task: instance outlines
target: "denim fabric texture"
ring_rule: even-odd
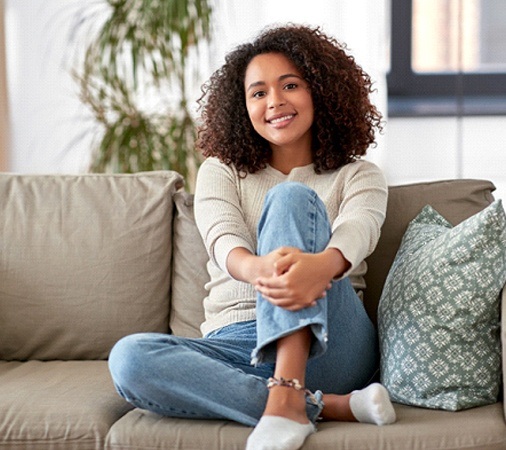
[[[273,375],[274,369],[276,340],[299,329],[309,326],[314,334],[306,376],[306,387],[315,393],[316,402],[307,397],[307,416],[313,423],[317,420],[323,407],[322,392],[344,394],[366,386],[375,375],[379,362],[378,344],[376,331],[349,280],[334,281],[325,298],[318,300],[317,306],[293,312],[274,306],[259,295],[257,301],[257,320],[235,323],[210,333],[203,338],[187,338],[155,333],[136,334],[123,338],[112,349],[109,360],[110,371],[118,393],[135,406],[171,417],[209,419],[227,419],[254,427],[262,415],[268,395],[267,378]],[[281,246],[291,246],[312,253],[324,250],[330,238],[331,228],[324,205],[315,192],[301,183],[284,182],[271,189],[267,195],[258,229],[258,254],[263,255]]]

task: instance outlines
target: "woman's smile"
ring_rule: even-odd
[[[277,128],[281,128],[289,125],[289,124],[295,116],[295,114],[291,114],[285,115],[281,114],[283,115],[278,115],[273,118],[268,119],[267,122],[273,125]]]

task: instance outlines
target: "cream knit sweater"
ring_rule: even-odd
[[[237,322],[255,319],[256,293],[250,284],[233,279],[227,271],[226,262],[229,252],[236,247],[243,247],[256,254],[257,244],[257,226],[267,191],[275,185],[285,181],[301,182],[316,191],[326,206],[329,219],[332,224],[332,237],[327,247],[338,248],[351,264],[351,268],[343,276],[349,276],[356,290],[364,288],[365,259],[375,248],[385,216],[387,197],[387,187],[385,179],[379,168],[370,162],[362,160],[348,164],[335,171],[316,174],[312,165],[296,168],[286,175],[269,166],[265,169],[241,179],[235,169],[224,164],[215,158],[209,158],[201,165],[197,179],[194,207],[196,222],[210,257],[208,267],[210,282],[205,286],[209,293],[204,302],[206,320],[200,329],[204,335],[215,329]]]

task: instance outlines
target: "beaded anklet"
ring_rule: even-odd
[[[268,380],[267,387],[269,389],[275,386],[281,386],[294,388],[296,390],[306,390],[300,383],[298,379],[286,379],[282,377],[278,379],[274,377],[270,377]]]
[[[304,391],[305,395],[309,397],[314,404],[317,404],[317,401],[313,393],[308,389],[301,385],[298,379],[286,379],[282,377],[278,379],[274,377],[270,377],[268,380],[267,387],[269,389],[276,386],[290,387],[298,391]]]

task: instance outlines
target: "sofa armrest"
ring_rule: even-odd
[[[503,407],[505,419],[506,422],[506,286],[504,286],[502,290],[501,297],[501,333],[502,355],[502,373],[503,395]]]

